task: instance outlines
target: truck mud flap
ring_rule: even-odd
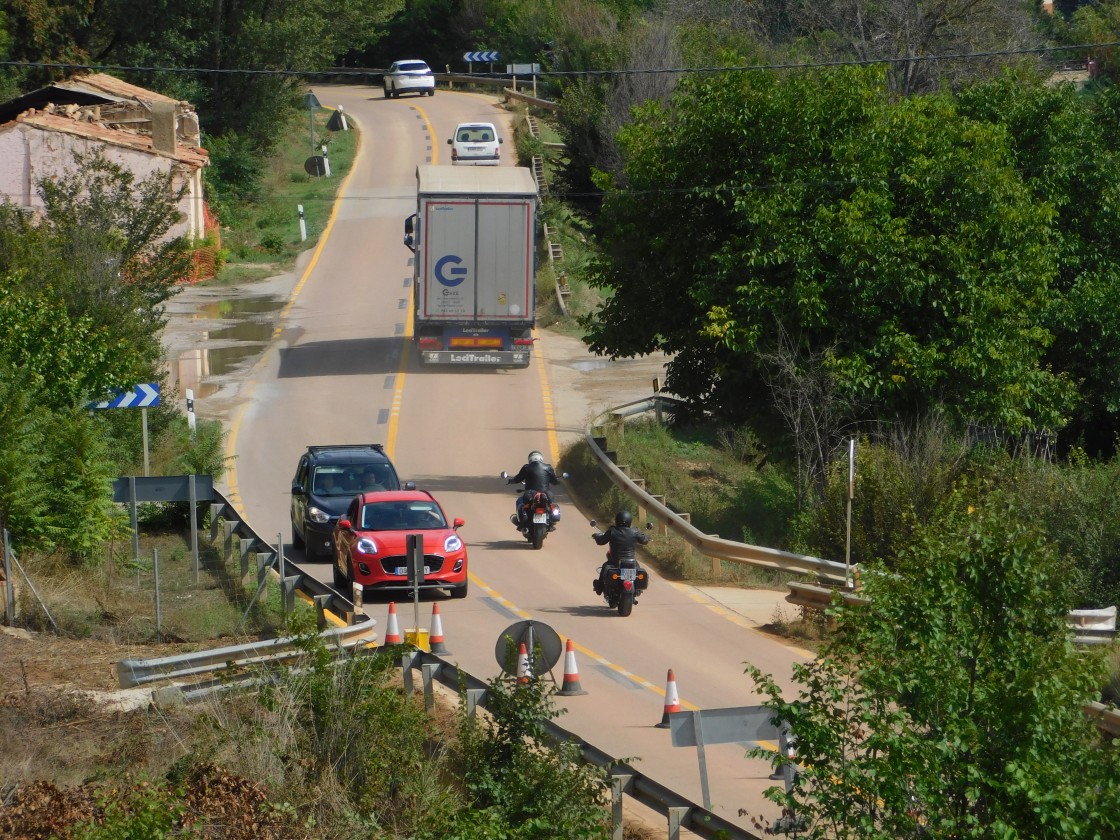
[[[528,367],[530,359],[530,353],[528,349],[507,351],[503,350],[490,351],[486,350],[420,350],[421,361],[425,364],[458,365],[508,366],[517,367]]]

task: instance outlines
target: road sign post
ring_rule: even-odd
[[[473,63],[477,62],[490,64],[490,72],[493,71],[493,63],[500,61],[501,57],[499,51],[476,51],[464,53],[463,60],[468,63],[468,72],[473,72]]]
[[[406,561],[408,581],[413,590],[414,612],[414,627],[418,634],[420,629],[419,616],[419,591],[425,575],[424,563],[425,565],[423,534],[406,534]]]
[[[89,407],[95,410],[100,410],[116,408],[142,408],[142,426],[144,465],[144,475],[149,476],[147,407],[158,406],[160,402],[160,389],[158,383],[137,384],[130,389],[122,391],[113,397],[96,403],[91,403]]]

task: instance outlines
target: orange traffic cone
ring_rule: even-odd
[[[587,693],[581,686],[576,663],[573,642],[569,639],[566,644],[565,665],[562,688],[556,694],[563,696],[583,695]]]
[[[445,655],[451,652],[446,649],[444,642],[444,637],[438,603],[433,603],[433,610],[430,635],[429,638],[430,652],[439,655]]]
[[[531,678],[531,674],[526,644],[521,641],[519,648],[517,670],[517,679],[518,683],[528,683]]]
[[[385,645],[401,644],[403,640],[399,626],[395,606],[395,602],[390,602],[389,607],[389,611],[385,634],[383,641]]]
[[[661,722],[655,725],[659,728],[670,728],[670,723],[669,716],[672,713],[681,711],[681,707],[675,678],[673,670],[669,668],[667,678],[667,684],[665,694],[665,700],[663,716]]]

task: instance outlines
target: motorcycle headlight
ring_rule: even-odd
[[[356,549],[359,553],[367,555],[377,555],[377,547],[375,541],[370,538],[366,537],[359,540],[356,544]]]
[[[448,553],[458,551],[463,548],[463,543],[461,539],[458,535],[452,534],[445,539],[444,547],[444,551]]]
[[[319,524],[324,524],[330,521],[330,514],[314,506],[308,507],[308,514],[312,521]]]

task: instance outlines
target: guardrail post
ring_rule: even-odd
[[[258,587],[263,585],[268,572],[271,567],[271,562],[267,555],[257,553],[257,579]]]
[[[659,519],[658,518],[655,530],[658,535],[663,536],[667,535],[668,529],[666,521]],[[651,495],[651,498],[658,503],[664,506],[665,502],[665,495]]]
[[[468,717],[472,718],[475,716],[478,706],[484,701],[486,693],[486,689],[472,689],[468,688],[466,691],[466,709]]]
[[[228,520],[223,520],[222,524],[223,542],[223,562],[228,564],[232,556],[233,548],[233,538],[235,523]]]
[[[253,546],[252,541],[244,538],[239,538],[238,546],[240,551],[241,567],[240,577],[243,582],[249,573],[250,566],[249,555]]]
[[[633,776],[628,774],[615,774],[611,773],[612,791],[612,840],[623,840],[624,836],[623,815],[623,797],[625,788],[631,783]]]
[[[364,615],[363,602],[363,596],[364,586],[357,582],[352,582],[352,603],[354,608],[350,615],[350,624],[356,623],[358,615]]]
[[[430,712],[434,707],[434,692],[433,681],[437,674],[440,667],[439,663],[422,663],[421,670],[425,708]]]
[[[326,617],[326,608],[330,601],[332,596],[328,594],[314,595],[314,601],[317,617],[317,625],[320,630],[325,629],[328,624]]]
[[[220,514],[224,506],[219,503],[211,503],[210,508],[210,539],[211,543],[216,542],[220,518]]]
[[[412,654],[405,654],[401,656],[400,662],[402,670],[402,677],[404,692],[407,695],[412,695],[414,688],[412,673]]]
[[[678,806],[670,806],[667,808],[668,824],[668,840],[680,840],[681,827],[690,808]]]
[[[292,576],[288,577],[284,577],[281,582],[281,589],[282,609],[285,617],[294,610],[295,602],[295,593],[296,585],[299,580],[299,576]]]

